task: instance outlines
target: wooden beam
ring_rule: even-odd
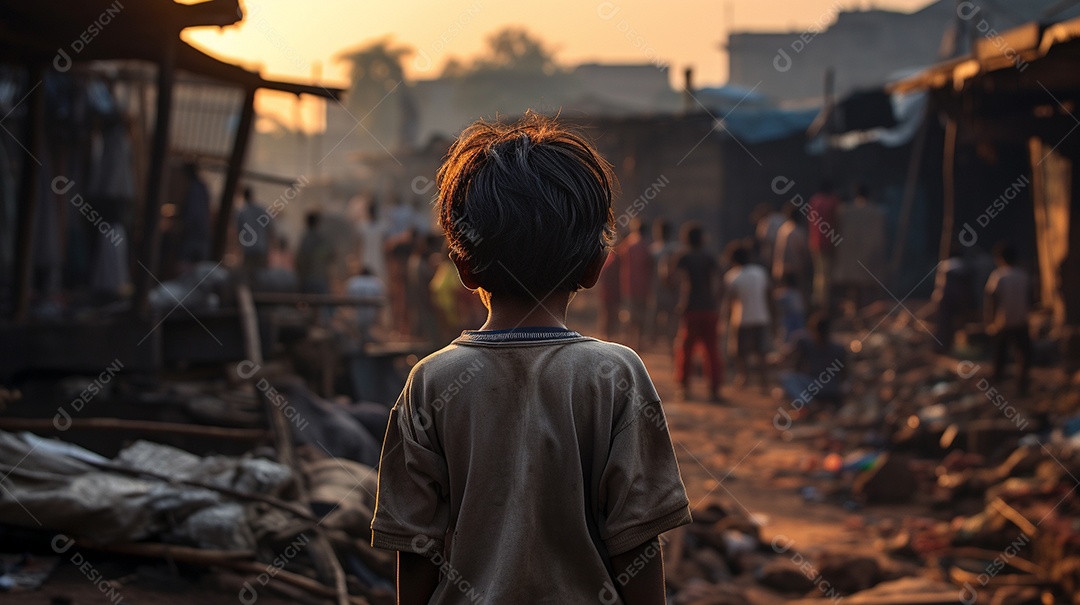
[[[224,184],[219,205],[213,240],[213,259],[222,260],[226,249],[226,241],[231,220],[235,197],[242,172],[255,115],[255,88],[247,88],[245,94],[238,124],[234,139],[229,162],[227,166]]]
[[[132,420],[113,418],[73,418],[65,429],[108,431],[129,431],[135,433],[144,433],[178,435],[193,437],[205,437],[241,441],[261,442],[268,439],[269,433],[263,429],[231,428],[212,426],[141,420]],[[0,417],[0,430],[11,431],[60,432],[55,419]]]
[[[154,136],[147,174],[147,184],[143,208],[141,236],[138,258],[143,266],[135,270],[133,308],[137,313],[144,313],[148,308],[148,293],[156,279],[150,272],[158,272],[158,266],[162,193],[170,130],[175,72],[176,47],[179,42],[177,31],[163,36],[160,60],[158,64],[157,87]]]
[[[23,321],[28,314],[31,288],[32,256],[34,225],[40,198],[40,160],[41,138],[44,127],[44,70],[41,64],[27,66],[25,88],[28,92],[23,102],[26,106],[22,137],[26,155],[23,159],[18,187],[19,201],[15,256],[15,277],[13,291],[12,318],[16,321]]]

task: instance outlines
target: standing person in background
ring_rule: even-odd
[[[184,172],[188,180],[188,184],[184,198],[181,212],[180,273],[187,273],[195,264],[210,259],[210,198],[209,189],[199,174],[196,163],[189,162],[184,165]]]
[[[951,352],[958,327],[963,325],[972,309],[972,270],[963,255],[963,250],[957,241],[951,245],[949,258],[939,264],[935,278],[935,289],[931,298],[936,312],[935,349],[938,353],[947,354]]]
[[[735,333],[733,356],[738,373],[736,379],[737,384],[749,383],[751,371],[758,376],[760,388],[764,391],[766,387],[765,357],[771,320],[769,288],[769,278],[763,267],[750,262],[750,248],[736,241],[728,250],[728,257],[731,267],[724,276],[725,291],[722,316],[728,328],[728,335]]]
[[[430,285],[441,260],[442,237],[432,234],[418,238],[413,253],[408,259],[406,288],[408,301],[413,310],[412,317],[412,335],[434,344],[440,341],[439,325]]]
[[[831,292],[833,281],[833,270],[836,248],[832,236],[838,224],[837,218],[840,201],[835,194],[831,180],[823,180],[818,191],[808,201],[809,209],[808,242],[813,264],[814,275],[813,288],[813,303],[821,310],[830,313]]]
[[[306,216],[306,229],[295,256],[296,273],[301,288],[301,292],[311,294],[328,294],[330,290],[330,284],[334,252],[333,248],[327,237],[320,228],[321,217],[318,211],[311,211]]]
[[[412,335],[411,317],[413,313],[407,293],[407,269],[408,261],[418,241],[418,236],[416,230],[413,226],[409,226],[399,234],[389,238],[386,242],[386,255],[389,293],[391,312],[391,328],[396,331],[402,337],[407,337]]]
[[[758,258],[764,267],[772,267],[779,231],[786,219],[783,214],[767,203],[762,203],[755,209],[755,214],[759,217],[755,225],[755,239]]]
[[[370,268],[361,265],[353,258],[353,276],[346,280],[344,289],[346,294],[350,296],[373,299],[380,299],[385,298],[385,286]],[[372,303],[359,305],[355,309],[355,325],[357,329],[361,346],[374,340],[373,328],[377,325],[380,305]]]
[[[1008,350],[1013,349],[1019,366],[1018,386],[1021,396],[1027,393],[1032,350],[1028,322],[1028,315],[1030,311],[1030,278],[1025,270],[1017,266],[1017,253],[1011,245],[1002,242],[995,245],[995,259],[998,267],[991,274],[985,288],[986,295],[984,309],[988,333],[995,337],[994,352],[994,365],[992,378],[996,383],[1003,379]]]
[[[794,286],[800,294],[804,304],[810,300],[812,292],[812,267],[808,243],[808,235],[797,206],[790,204],[785,207],[786,220],[778,232],[773,264],[771,268],[771,276],[774,283],[783,283],[788,275],[794,280]]]
[[[834,410],[839,408],[843,401],[844,385],[847,375],[845,360],[846,352],[844,346],[832,341],[829,320],[823,313],[818,312],[810,317],[807,328],[799,338],[785,348],[783,362],[791,368],[781,373],[779,378],[780,386],[788,398],[808,404],[801,412],[808,414],[828,406]]]
[[[723,362],[719,352],[717,327],[719,319],[718,305],[719,265],[713,254],[704,248],[704,234],[701,224],[690,222],[683,225],[681,235],[684,247],[675,264],[675,273],[681,294],[678,307],[681,317],[680,327],[675,345],[675,378],[678,385],[678,398],[685,400],[689,394],[694,349],[701,343],[705,352],[705,368],[709,384],[709,400],[715,402],[722,402],[721,386],[723,379]]]
[[[777,312],[779,325],[783,332],[783,343],[791,343],[795,335],[805,329],[806,319],[806,306],[805,299],[798,287],[797,278],[791,274],[785,274],[781,279],[774,293],[774,302]]]
[[[662,342],[666,351],[673,354],[672,346],[678,327],[677,308],[678,300],[673,285],[675,262],[678,250],[678,242],[672,238],[671,223],[662,217],[653,221],[653,243],[649,246],[654,271],[653,280],[653,295],[650,305],[650,315],[652,319],[650,334],[651,344],[655,345],[657,341]]]
[[[620,245],[618,251],[621,262],[621,286],[622,298],[626,301],[629,313],[626,334],[626,344],[640,352],[642,348],[647,316],[648,302],[651,294],[653,269],[647,236],[648,225],[636,216],[630,223],[630,234]]]
[[[619,316],[621,304],[621,258],[617,253],[613,252],[607,256],[603,266],[599,282],[601,305],[599,312],[599,329],[604,334],[604,338],[611,341],[617,340],[619,336]]]
[[[380,215],[380,206],[375,198],[369,198],[366,202],[366,207],[362,218],[357,227],[357,232],[360,242],[360,258],[362,265],[371,269],[373,273],[385,282],[387,278],[385,255],[386,233],[386,226]]]
[[[237,228],[238,236],[242,249],[244,277],[249,283],[253,281],[257,272],[269,266],[269,255],[273,237],[272,223],[270,215],[255,201],[253,191],[250,186],[243,190],[244,205],[237,214]]]
[[[879,291],[879,281],[885,281],[886,261],[886,217],[884,211],[870,200],[868,188],[860,184],[855,187],[853,201],[840,207],[837,218],[842,228],[843,237],[837,244],[832,278],[834,283],[845,298],[857,309],[873,301],[874,293]]]

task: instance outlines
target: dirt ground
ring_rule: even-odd
[[[663,400],[673,441],[693,509],[700,510],[715,502],[729,510],[739,509],[760,523],[764,541],[782,536],[801,550],[822,546],[852,551],[873,551],[873,526],[883,520],[923,511],[916,505],[847,509],[834,503],[806,501],[801,491],[808,481],[808,469],[819,467],[823,453],[815,450],[813,439],[787,439],[773,424],[773,417],[780,402],[754,388],[725,387],[726,404],[706,403],[704,382],[698,377],[687,401],[676,401],[670,356],[648,352],[643,357]],[[0,596],[0,602],[33,605],[104,605],[109,603],[231,605],[240,602],[238,595],[241,579],[208,576],[198,583],[171,578],[168,569],[161,566],[132,573],[130,566],[111,569],[107,561],[99,567],[102,577],[119,580],[117,592],[123,596],[121,601],[99,589],[73,565],[62,565],[38,592]],[[295,602],[263,593],[257,600],[262,605],[282,605]]]
[[[926,508],[917,504],[864,507],[847,510],[836,503],[807,501],[801,488],[813,483],[812,471],[820,468],[824,454],[815,449],[816,439],[793,438],[775,427],[773,421],[781,401],[761,392],[758,386],[739,388],[725,384],[723,405],[705,401],[706,386],[703,378],[697,378],[686,401],[676,401],[671,357],[655,353],[642,355],[664,402],[670,432],[692,508],[698,511],[715,502],[732,511],[740,510],[760,523],[762,539],[768,542],[782,535],[801,549],[826,546],[852,552],[876,553],[873,543],[875,525],[887,519],[898,521],[906,515],[927,513]],[[796,425],[811,429],[814,422]]]

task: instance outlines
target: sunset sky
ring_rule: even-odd
[[[584,62],[645,63],[656,60],[672,65],[672,77],[692,65],[698,86],[722,84],[727,78],[727,56],[720,50],[728,31],[797,31],[832,22],[839,9],[884,8],[909,12],[927,4],[929,0],[723,0],[708,2],[637,0],[549,0],[541,3],[515,0],[396,0],[379,4],[352,0],[242,0],[246,10],[245,20],[235,27],[188,29],[184,38],[215,56],[261,70],[265,76],[306,80],[321,66],[325,83],[346,85],[346,65],[334,58],[342,51],[387,35],[418,52],[405,63],[408,75],[415,80],[436,77],[449,56],[468,59],[481,52],[486,36],[507,25],[524,26],[555,49],[558,62],[568,65]],[[259,107],[290,118],[282,100],[263,94]]]

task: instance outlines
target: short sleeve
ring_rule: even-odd
[[[424,411],[418,413],[410,400],[411,389],[408,383],[391,412],[380,460],[376,506],[371,526],[371,546],[382,549],[423,553],[433,546],[441,551],[449,519],[449,486],[447,465],[444,457],[433,446],[426,432],[433,430],[431,416]]]
[[[689,505],[668,431],[665,417],[659,400],[639,406],[633,419],[624,427],[617,431],[612,440],[608,461],[600,479],[599,490],[604,516],[600,525],[600,533],[611,556],[621,554],[668,530],[690,523],[691,519]]]

